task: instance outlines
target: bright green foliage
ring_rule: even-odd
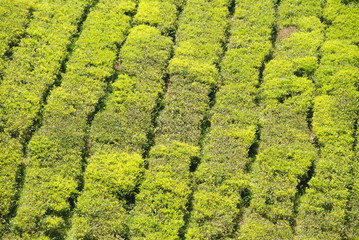
[[[256,160],[253,171],[260,174],[254,180],[254,184],[252,189],[253,195],[251,206],[256,212],[270,220],[274,223],[280,220],[291,220],[293,213],[293,201],[297,191],[296,187],[298,184],[301,177],[304,177],[309,167],[314,160],[316,155],[315,151],[307,145],[303,144],[292,144],[288,145],[281,145],[273,147],[268,147],[262,151],[261,151]]]
[[[167,92],[164,103],[165,108],[161,113],[158,119],[158,125],[156,143],[165,144],[174,140],[191,143],[196,146],[199,142],[199,138],[201,133],[201,122],[208,107],[209,101],[208,95],[210,91],[210,87],[201,83],[195,82],[189,82],[179,76],[175,76],[171,78],[172,83]]]
[[[78,181],[81,171],[82,152],[84,148],[88,116],[93,112],[99,99],[105,95],[106,81],[114,72],[113,67],[116,57],[116,45],[124,41],[126,32],[130,26],[130,18],[125,13],[129,11],[130,1],[100,1],[90,13],[83,27],[82,33],[76,44],[75,49],[67,65],[67,70],[63,77],[61,86],[53,90],[44,111],[43,125],[29,143],[29,165],[26,170],[26,176],[23,193],[20,199],[18,211],[13,223],[14,227],[23,237],[32,239],[41,236],[55,236],[64,234],[65,220],[71,209],[69,198],[73,199],[77,195]],[[132,10],[136,4],[132,2]]]
[[[345,43],[344,41],[338,40],[327,40],[323,45],[321,49],[323,56],[321,60],[321,65],[316,74],[315,83],[320,87],[319,90],[321,94],[334,94],[336,95],[341,93],[350,90],[351,92],[356,91],[356,86],[359,80],[358,77],[359,51],[358,47],[354,45]]]
[[[313,127],[321,145],[325,148],[327,146],[348,146],[353,145],[355,141],[353,137],[354,133],[353,123],[356,119],[355,112],[357,109],[358,105],[354,102],[347,96],[338,96],[320,95],[315,100],[315,110],[316,110],[314,118]],[[345,109],[345,112],[341,113],[341,109]],[[348,151],[352,151],[349,148]]]
[[[355,11],[356,5],[354,4],[348,4],[346,3],[358,1],[356,0],[326,0],[324,11],[324,16],[326,20],[333,21],[342,15],[346,15],[347,14],[353,10]]]
[[[152,112],[157,111],[156,100],[163,90],[165,69],[174,43],[168,38],[161,35],[159,30],[154,27],[140,25],[131,29],[130,33],[120,52],[120,63],[117,63],[120,73],[119,78],[111,85],[111,93],[105,103],[105,108],[95,116],[91,129],[92,146],[93,157],[89,158],[90,163],[85,172],[85,189],[78,201],[78,206],[75,210],[76,214],[72,221],[72,226],[68,239],[82,239],[86,238],[97,239],[119,239],[126,238],[128,234],[127,225],[128,212],[126,199],[133,198],[142,179],[142,174],[144,170],[143,161],[136,153],[137,160],[131,159],[127,161],[121,161],[106,171],[101,167],[96,175],[97,179],[106,178],[106,174],[112,175],[116,173],[118,168],[126,171],[115,175],[127,181],[121,181],[118,187],[124,188],[117,193],[102,191],[103,186],[99,186],[94,189],[94,181],[90,180],[95,177],[92,168],[92,164],[98,165],[104,157],[103,153],[111,153],[115,155],[129,155],[123,151],[142,153],[147,142],[147,134],[151,127]],[[146,15],[150,9],[142,8],[140,3],[139,13]],[[105,211],[107,215],[98,214]],[[173,15],[177,15],[175,7]]]
[[[186,0],[139,0],[140,4],[142,2],[148,3],[152,3],[155,6],[160,3],[157,2],[163,2],[168,3],[172,5],[176,6],[177,10],[176,8],[177,12],[177,16],[179,12],[183,8],[186,3]],[[149,8],[142,9],[143,11],[147,11],[149,13],[146,13],[144,12],[145,15],[149,15],[152,10],[152,9],[148,4]],[[174,13],[170,13],[171,15]],[[161,13],[162,15],[164,14],[162,13]],[[140,8],[140,5],[139,6]]]
[[[225,236],[229,236],[233,234],[235,227],[235,221],[239,211],[237,206],[242,202],[238,193],[238,192],[233,193],[233,189],[243,189],[245,181],[242,178],[242,174],[236,179],[221,181],[220,186],[209,187],[207,182],[207,186],[203,186],[195,192],[194,199],[195,208],[192,213],[191,217],[196,221],[195,225],[192,223],[187,230],[186,239],[212,239],[216,237],[221,240]],[[221,167],[219,166],[211,166],[214,167]]]
[[[228,8],[231,1],[229,0],[196,1],[188,1],[181,16],[180,23],[176,39],[179,47],[183,44],[189,44],[187,43],[197,44],[196,48],[204,50],[208,46],[220,44],[220,41],[225,41],[225,36],[222,29],[226,27],[226,16],[228,16]],[[219,60],[219,56],[215,56],[222,50],[212,51],[210,49],[205,50],[207,51],[212,53],[204,58],[210,59],[214,58]],[[204,45],[197,45],[201,43]],[[210,8],[207,6],[213,6]],[[195,22],[198,24],[193,24]]]
[[[357,16],[359,15],[359,10],[356,6],[356,8],[351,8],[347,14],[338,16],[333,22],[333,24],[327,31],[326,37],[327,35],[328,39],[338,39],[349,40],[354,43],[358,42],[359,36],[358,30],[359,20]]]
[[[130,223],[131,239],[145,239],[149,240],[162,239],[178,239],[179,230],[184,224],[183,215],[187,213],[188,198],[191,192],[190,183],[190,175],[189,170],[191,163],[199,154],[199,148],[187,144],[178,142],[174,142],[167,146],[161,145],[157,145],[151,150],[149,162],[150,162],[150,167],[146,174],[146,180],[142,183],[140,192],[136,198],[136,205],[134,215]]]
[[[150,127],[151,123],[151,112],[156,106],[156,99],[162,92],[164,84],[163,80],[165,67],[170,55],[173,43],[170,39],[161,35],[157,28],[141,25],[132,29],[128,38],[125,44],[120,51],[121,69],[121,74],[118,78],[112,85],[112,93],[106,103],[105,109],[96,115],[91,131],[91,135],[94,141],[104,144],[112,144],[123,150],[139,152],[146,142],[147,138],[146,134]]]
[[[105,103],[105,109],[96,115],[91,128],[91,142],[93,155],[89,160],[85,173],[85,188],[78,200],[75,217],[72,218],[72,226],[68,239],[124,239],[128,234],[126,225],[128,216],[126,199],[134,196],[141,181],[144,170],[144,161],[138,153],[142,153],[147,139],[146,135],[151,126],[151,113],[156,106],[156,99],[162,91],[164,83],[163,78],[165,67],[171,52],[173,42],[168,38],[161,35],[159,30],[149,26],[142,25],[132,28],[120,52],[121,68],[121,74],[112,85],[112,91]],[[128,154],[122,152],[136,152],[137,154]]]
[[[68,235],[68,239],[124,239],[126,231],[126,221],[125,197],[130,195],[134,192],[141,180],[144,170],[142,157],[138,154],[134,154],[130,155],[125,153],[117,154],[98,153],[90,159],[86,170],[84,179],[85,183],[85,187],[80,197],[79,197],[75,215],[72,219],[72,227]]]
[[[224,32],[226,30],[227,24],[228,9],[229,1],[227,0],[215,0],[211,1],[189,1],[186,6],[180,18],[180,23],[176,38],[178,46],[175,53],[175,57],[170,65],[170,71],[174,76],[179,71],[183,72],[183,76],[188,77],[194,75],[194,79],[189,79],[195,81],[202,81],[202,79],[198,80],[195,78],[203,74],[210,74],[204,72],[213,68],[213,63],[219,63],[221,56],[222,49],[221,44],[226,40]],[[216,83],[214,81],[205,77],[203,82]],[[190,64],[188,62],[198,66],[198,70]]]
[[[297,25],[304,20],[302,19],[308,17],[312,19],[318,19],[310,26],[313,28],[319,27],[314,24],[316,21],[317,23],[323,12],[321,0],[308,0],[304,1],[298,0],[282,0],[279,7],[278,12],[278,23],[279,29],[288,26],[292,26],[301,27]]]
[[[264,82],[262,86],[262,92],[261,97],[263,98],[263,102],[271,108],[281,104],[283,104],[287,107],[293,108],[294,111],[304,114],[308,109],[311,105],[311,101],[313,96],[314,87],[312,82],[305,77],[298,77],[293,74],[290,75],[280,71],[285,67],[282,66],[289,66],[289,68],[285,68],[290,73],[293,68],[294,64],[292,62],[285,60],[279,60],[275,59],[267,64],[265,74],[267,74],[269,80]]]
[[[21,162],[22,141],[30,129],[40,108],[40,102],[48,86],[54,83],[56,73],[60,67],[60,61],[64,58],[66,51],[66,47],[72,34],[76,31],[77,24],[84,9],[91,1],[69,1],[65,4],[61,1],[54,1],[51,3],[36,4],[33,19],[27,29],[27,35],[21,41],[18,46],[13,49],[12,61],[9,61],[7,68],[4,72],[3,80],[0,90],[0,161],[2,181],[0,183],[0,218],[9,213],[9,208],[11,207],[15,192],[15,178]],[[19,18],[12,21],[20,21],[18,27],[7,27],[6,31],[7,37],[1,43],[12,40],[14,36],[21,33],[20,25],[26,22],[23,18],[28,11],[25,6],[30,6],[34,1],[29,1],[25,2],[15,1],[14,12],[17,7],[25,8],[11,14],[16,14]],[[4,2],[0,9],[7,7],[7,1]],[[0,25],[10,23],[10,18],[8,23],[1,21]],[[51,15],[52,17],[51,21],[48,21]]]
[[[130,155],[125,153],[117,154],[110,154],[104,153],[95,155],[91,158],[86,170],[85,177],[85,182],[89,182],[85,186],[87,190],[100,189],[105,193],[108,193],[119,196],[125,196],[131,194],[135,189],[140,182],[141,176],[144,170],[140,168],[143,163],[142,157],[138,154],[134,154]]]
[[[260,90],[260,98],[263,111],[260,148],[253,166],[251,185],[252,195],[249,211],[244,215],[243,224],[240,229],[240,239],[268,239],[287,239],[293,239],[292,223],[295,216],[295,204],[297,200],[298,186],[301,180],[307,178],[311,167],[316,158],[316,150],[311,143],[307,120],[307,115],[311,107],[314,94],[314,85],[310,79],[312,75],[317,68],[318,54],[317,50],[322,42],[324,28],[318,17],[321,17],[321,5],[319,1],[283,0],[278,8],[278,30],[273,59],[266,65],[262,84]]]
[[[355,151],[356,162],[353,165],[352,170],[353,174],[352,185],[352,189],[350,199],[350,206],[349,204],[350,211],[348,215],[349,221],[349,229],[347,234],[349,239],[358,240],[359,238],[359,180],[358,182],[359,176],[359,146],[357,143]],[[356,135],[358,139],[358,129]]]
[[[349,238],[351,238],[355,240],[359,240],[359,180],[358,182],[359,176],[359,143],[358,145],[359,131],[357,127],[356,137],[356,141],[355,156],[355,161],[352,167],[353,176],[352,181],[353,184],[352,187],[350,203],[349,208],[350,206],[350,211],[348,215],[349,217],[349,229],[348,234]]]
[[[357,41],[359,26],[357,22],[359,14],[358,9],[349,4],[345,5],[337,0],[328,0],[325,9],[325,17],[332,23],[327,30],[327,40],[321,48],[321,64],[316,74],[315,80],[321,95],[315,98],[314,103],[313,130],[321,150],[321,154],[316,164],[315,175],[311,180],[305,195],[301,198],[296,229],[298,235],[296,239],[357,239],[356,234],[359,222],[356,216],[358,210],[357,183],[357,167],[353,146],[355,142],[355,126],[358,116],[359,106],[358,101],[359,97],[358,84],[359,80],[358,69],[359,51],[357,46],[350,44]]]
[[[0,234],[2,233],[3,224],[5,223],[4,218],[9,212],[14,200],[14,196],[16,191],[16,179],[19,168],[18,168],[21,163],[22,145],[16,140],[11,138],[11,137],[1,133],[0,136],[0,148],[2,151],[0,155],[0,174],[1,178],[0,199]]]
[[[270,41],[271,33],[271,26],[274,20],[274,5],[272,1],[265,1],[255,4],[251,1],[237,1],[235,13],[230,28],[231,33],[230,42],[228,43],[229,49],[226,53],[221,66],[224,86],[222,86],[216,95],[216,102],[211,112],[211,128],[203,143],[203,158],[195,175],[198,186],[193,197],[193,208],[187,234],[185,239],[221,239],[234,236],[242,202],[240,192],[248,187],[248,180],[244,175],[244,171],[249,163],[248,152],[256,140],[258,114],[255,102],[256,87],[258,83],[259,73],[258,69],[262,64],[271,47]]]
[[[70,1],[63,5],[63,1],[44,2],[37,5],[37,10],[33,13],[34,17],[27,29],[27,33],[26,37],[22,39],[19,46],[13,49],[14,53],[10,62],[4,72],[3,82],[0,91],[0,113],[1,117],[0,122],[0,127],[6,129],[6,131],[16,136],[24,137],[31,126],[39,110],[41,100],[49,86],[53,84],[60,69],[60,63],[64,58],[66,54],[67,45],[70,44],[70,36],[76,32],[78,23],[85,7],[92,2],[89,0],[83,1]]]
[[[156,27],[164,33],[173,32],[176,28],[177,13],[175,5],[170,3],[170,1],[158,1],[149,0],[145,1],[140,1],[139,8],[138,6],[138,11],[134,19],[135,23],[140,24],[148,24]]]
[[[358,3],[352,4],[344,5],[341,0],[328,0],[326,4],[327,5],[324,12],[327,20],[331,22],[331,24],[328,29],[326,35],[328,40],[339,39],[349,43],[358,43],[359,35],[358,29],[359,21],[358,17],[359,13]]]
[[[359,146],[358,142],[359,82],[359,15],[358,0],[48,0],[0,0],[0,238],[6,240],[89,239],[93,240],[138,239],[213,239],[304,239],[336,239],[359,240]]]
[[[281,57],[295,62],[301,58],[314,59],[318,49],[316,47],[322,43],[323,39],[322,34],[323,36],[324,26],[317,17],[311,16],[309,17],[302,17],[298,18],[295,26],[284,26],[280,29],[278,34],[282,34],[280,33],[287,30],[289,31],[288,35],[284,34],[281,39],[276,39],[281,43],[277,45],[277,51],[285,53]],[[314,69],[318,68],[315,64]],[[316,65],[318,61],[314,61]],[[290,31],[295,31],[291,33]]]
[[[36,1],[32,0],[28,1],[24,0],[2,0],[0,3],[0,57],[0,76],[2,75],[2,71],[5,66],[7,58],[4,54],[8,51],[12,44],[16,43],[18,40],[24,33],[26,25],[30,22],[30,11],[34,6]]]
[[[153,81],[162,82],[163,73],[166,66],[165,64],[169,57],[171,48],[173,44],[169,38],[161,35],[158,29],[144,25],[134,27],[131,31],[131,37],[126,41],[126,45],[121,49],[120,58],[123,72],[131,76],[135,76],[139,78],[154,78]]]
[[[240,227],[241,235],[237,238],[240,240],[256,240],[260,239],[271,240],[275,240],[284,239],[282,240],[292,239],[291,234],[292,236],[292,229],[288,221],[284,220],[279,220],[274,223],[273,222],[258,214],[257,212],[246,209],[246,211],[244,214],[244,219],[246,219],[246,224]]]
[[[177,18],[179,14],[179,9],[183,8],[186,1],[184,0],[140,0],[137,13],[135,16],[134,21],[137,24],[147,24],[153,26],[157,28],[165,35],[174,34],[177,28]]]
[[[169,70],[172,75],[186,76],[186,81],[193,81],[200,82],[206,84],[213,85],[217,82],[218,78],[218,70],[213,64],[196,60],[191,60],[184,58],[179,57],[172,60],[170,65]],[[190,53],[197,56],[197,53],[192,50],[193,46],[189,46],[189,50],[194,52]],[[177,48],[181,51],[187,51],[182,48]],[[203,56],[207,55],[205,52]]]
[[[223,50],[221,44],[224,40],[229,11],[229,2],[221,0],[210,1],[190,0],[185,6],[180,18],[176,41],[178,47],[175,49],[174,58],[170,61],[169,70],[170,74],[169,85],[164,101],[164,110],[160,113],[155,139],[156,145],[150,153],[149,166],[144,183],[140,186],[140,192],[136,199],[136,205],[133,211],[133,217],[129,225],[131,239],[179,239],[179,236],[185,234],[181,231],[185,223],[184,216],[188,214],[187,210],[192,190],[191,188],[190,167],[197,161],[198,151],[198,145],[201,134],[201,124],[209,105],[209,93],[218,80],[219,74],[215,64],[219,62]]]
[[[316,165],[316,174],[309,183],[310,187],[302,199],[299,211],[298,224],[298,239],[316,238],[337,239],[344,233],[346,222],[346,208],[349,196],[348,185],[353,177],[349,174],[353,159],[353,153],[350,147],[353,143],[353,125],[354,117],[353,106],[348,106],[348,102],[341,96],[333,96],[323,95],[315,98],[313,125],[313,129],[319,142],[322,147],[321,152],[321,156]],[[341,110],[345,109],[345,113]]]
[[[164,102],[165,107],[158,120],[158,127],[156,142],[162,144],[175,140],[193,144],[197,146],[201,131],[201,122],[208,107],[209,101],[208,96],[213,85],[218,81],[219,74],[215,64],[219,62],[220,57],[223,50],[220,43],[224,41],[228,13],[229,2],[224,0],[206,1],[194,0],[188,2],[184,9],[180,19],[177,35],[177,46],[174,58],[170,61],[169,70],[171,75],[169,88],[166,96]]]

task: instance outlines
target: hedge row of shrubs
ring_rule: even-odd
[[[136,5],[135,1],[116,1],[102,0],[91,10],[83,26],[82,33],[77,41],[72,54],[66,66],[66,71],[62,76],[62,84],[51,92],[43,116],[43,123],[29,143],[25,183],[19,203],[17,214],[12,223],[16,234],[24,239],[46,239],[59,238],[64,235],[68,224],[69,215],[79,190],[81,180],[84,150],[89,118],[95,112],[95,108],[101,98],[105,95],[107,83],[115,71],[113,67],[117,57],[117,48],[125,39],[130,26],[131,19],[130,15],[135,11]],[[78,3],[71,2],[71,9],[75,9]],[[67,16],[71,10],[61,12]]]
[[[256,141],[256,135],[260,109],[256,105],[257,86],[259,82],[260,68],[272,49],[271,38],[275,16],[275,5],[273,0],[267,0],[255,3],[248,0],[236,0],[235,5],[235,11],[231,22],[229,43],[221,67],[222,85],[216,96],[216,102],[211,111],[211,127],[203,143],[203,155],[201,163],[195,173],[197,187],[193,197],[193,206],[186,239],[222,239],[234,237],[240,221],[239,219],[243,202],[241,195],[248,186],[248,180],[245,176],[245,171],[251,161],[248,157],[250,149]]]
[[[72,220],[72,228],[69,235],[69,239],[123,239],[128,238],[128,232],[127,223],[129,215],[128,208],[132,206],[129,200],[135,197],[139,185],[142,181],[145,168],[144,160],[141,155],[147,142],[147,135],[151,128],[153,113],[156,109],[156,101],[163,92],[165,81],[163,80],[166,67],[172,51],[173,43],[170,38],[163,36],[157,28],[145,25],[140,25],[131,29],[126,41],[120,52],[120,74],[117,80],[111,86],[111,92],[106,100],[104,109],[96,115],[92,125],[90,135],[92,148],[91,153],[85,173],[85,185],[84,190],[79,198],[75,214]],[[140,13],[144,15],[144,8],[135,15]],[[153,4],[159,4],[155,0]],[[151,11],[151,7],[146,10]]]
[[[219,72],[216,66],[220,61],[226,37],[225,31],[228,26],[228,21],[230,1],[224,0],[205,1],[201,0],[189,0],[185,6],[178,23],[178,30],[176,34],[176,46],[174,56],[169,65],[170,76],[168,89],[164,99],[164,107],[159,116],[155,139],[156,144],[151,151],[148,161],[149,169],[145,175],[145,179],[140,188],[140,192],[136,197],[136,205],[133,211],[129,226],[131,239],[177,239],[184,237],[190,197],[192,192],[190,167],[198,160],[199,152],[198,146],[201,135],[201,124],[210,102],[209,94],[218,81]]]
[[[18,42],[19,38],[21,38],[25,31],[26,26],[29,22],[31,17],[31,12],[34,7],[35,1],[31,0],[30,1],[20,0],[13,1],[11,0],[5,0],[1,2],[0,11],[0,16],[2,20],[0,23],[0,77],[2,76],[2,72],[5,66],[6,61],[9,56],[5,56],[12,46]]]
[[[260,239],[267,235],[267,239],[294,239],[293,229],[298,197],[305,181],[310,176],[310,170],[316,158],[317,150],[311,142],[311,134],[307,119],[311,109],[315,87],[311,79],[318,66],[318,49],[322,44],[324,37],[324,27],[319,18],[322,11],[320,1],[283,0],[278,8],[277,33],[273,59],[266,64],[260,91],[260,104],[263,108],[262,110],[261,131],[259,152],[254,162],[251,177],[251,186],[252,196],[250,206],[244,215],[243,224],[240,228],[240,239]]]
[[[351,194],[352,194],[350,199],[349,206],[350,211],[349,214],[349,231],[347,235],[349,235],[352,239],[356,239],[359,234],[359,181],[356,180],[359,179],[359,153],[358,134],[359,132],[357,127],[356,139],[357,138],[356,142],[355,155],[355,161],[353,164],[352,170],[353,174],[353,179],[352,179],[354,182],[352,188]]]
[[[158,110],[156,101],[159,96],[163,94],[165,70],[172,51],[173,43],[168,37],[162,36],[158,29],[152,26],[140,25],[132,29],[128,39],[122,48],[120,54],[121,68],[119,77],[112,85],[111,93],[105,104],[105,109],[96,116],[91,129],[91,136],[94,142],[98,143],[93,149],[96,151],[109,145],[111,149],[116,146],[116,150],[141,153],[147,143],[147,135],[150,128],[153,115]]]
[[[13,49],[13,54],[12,58],[4,72],[3,82],[0,91],[0,97],[1,111],[0,128],[14,136],[25,138],[34,120],[38,113],[42,99],[46,91],[56,80],[56,76],[60,71],[61,67],[61,63],[66,56],[67,50],[71,40],[71,36],[77,32],[78,24],[82,17],[85,8],[91,4],[91,0],[83,1],[70,1],[64,4],[63,1],[43,2],[37,5],[37,9],[33,14],[33,18],[26,31],[26,37],[23,38],[18,46]]]
[[[134,18],[134,24],[146,24],[157,28],[165,35],[171,35],[175,33],[178,27],[177,21],[179,12],[183,7],[186,1],[184,0],[162,0],[164,1],[156,0],[140,0],[138,8],[138,12]]]
[[[14,196],[16,192],[16,176],[19,170],[19,166],[22,161],[21,156],[23,148],[22,143],[34,121],[40,108],[40,104],[48,86],[54,83],[56,74],[60,69],[60,63],[66,55],[67,50],[67,46],[70,42],[70,38],[77,30],[77,25],[86,6],[90,4],[90,1],[69,1],[64,4],[62,0],[49,2],[37,3],[34,9],[32,20],[26,30],[26,36],[22,38],[18,46],[13,48],[12,60],[7,63],[0,89],[0,173],[2,177],[0,184],[0,222],[3,222],[3,217],[9,213],[10,208],[14,203]],[[15,4],[5,1],[1,7],[6,8],[7,4],[20,9],[10,9],[12,14],[8,21],[0,22],[7,28],[5,40],[11,41],[14,36],[23,33],[24,29],[19,27],[27,20],[23,19],[29,13],[25,6],[30,6],[33,1],[15,1]],[[8,25],[11,22],[17,25],[12,27]],[[2,50],[6,51],[5,47]]]
[[[111,87],[111,92],[106,100],[104,109],[96,115],[92,125],[90,134],[92,147],[90,160],[85,173],[85,188],[79,199],[72,222],[72,228],[69,234],[69,239],[89,238],[94,239],[128,239],[128,222],[130,209],[139,186],[142,181],[145,168],[144,159],[138,154],[143,154],[145,149],[149,148],[147,140],[149,132],[153,131],[151,124],[159,107],[157,101],[163,93],[165,72],[173,47],[173,43],[168,37],[161,35],[160,29],[166,35],[175,28],[178,11],[176,6],[170,1],[148,1],[144,0],[139,2],[138,10],[134,18],[134,23],[138,25],[132,29],[125,43],[120,52],[120,61],[117,65],[120,74]],[[168,16],[176,16],[171,21],[173,29],[166,29],[169,19],[164,17],[164,11],[160,9],[165,9]],[[108,176],[112,176],[110,180],[106,180]]]
[[[1,177],[0,200],[1,203],[0,208],[0,235],[3,234],[4,228],[6,225],[6,218],[8,218],[15,201],[16,195],[16,182],[18,178],[19,170],[19,165],[21,164],[22,150],[22,145],[17,140],[12,138],[8,135],[1,133],[0,136],[0,148],[1,152],[0,157],[0,173]]]
[[[326,41],[321,48],[321,64],[316,74],[315,81],[319,88],[318,95],[314,101],[313,129],[320,147],[320,157],[316,163],[315,176],[311,179],[306,194],[302,197],[299,209],[297,232],[297,239],[358,239],[359,230],[359,221],[358,217],[359,209],[358,186],[358,159],[354,148],[356,125],[358,120],[359,102],[358,104],[359,94],[358,88],[359,80],[359,50],[357,45],[359,26],[359,9],[351,4],[346,5],[338,0],[328,0],[324,9],[325,19],[330,24],[326,32]]]
[[[169,69],[171,77],[170,84],[165,100],[165,108],[159,119],[156,142],[162,144],[176,140],[197,145],[201,131],[201,121],[208,107],[209,101],[208,95],[211,91],[211,87],[215,86],[218,80],[218,70],[216,66],[220,61],[223,49],[222,46],[226,39],[225,31],[227,27],[227,21],[229,1],[192,1],[188,2],[182,16],[177,34],[177,47],[175,53],[175,57],[170,61]]]

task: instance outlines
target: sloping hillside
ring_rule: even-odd
[[[116,240],[190,240],[219,239],[262,240],[359,240],[359,153],[358,136],[359,100],[359,2],[354,0],[38,0],[0,0],[0,240]]]

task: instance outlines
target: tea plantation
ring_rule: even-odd
[[[359,240],[359,0],[62,0],[0,0],[0,239],[7,240],[310,240]]]

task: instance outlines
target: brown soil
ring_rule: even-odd
[[[115,67],[113,68],[117,71],[120,71],[122,67],[120,63],[121,62],[116,62],[113,67]]]
[[[297,28],[293,26],[290,26],[283,28],[277,32],[277,35],[276,40],[279,41],[290,37],[297,29]]]

